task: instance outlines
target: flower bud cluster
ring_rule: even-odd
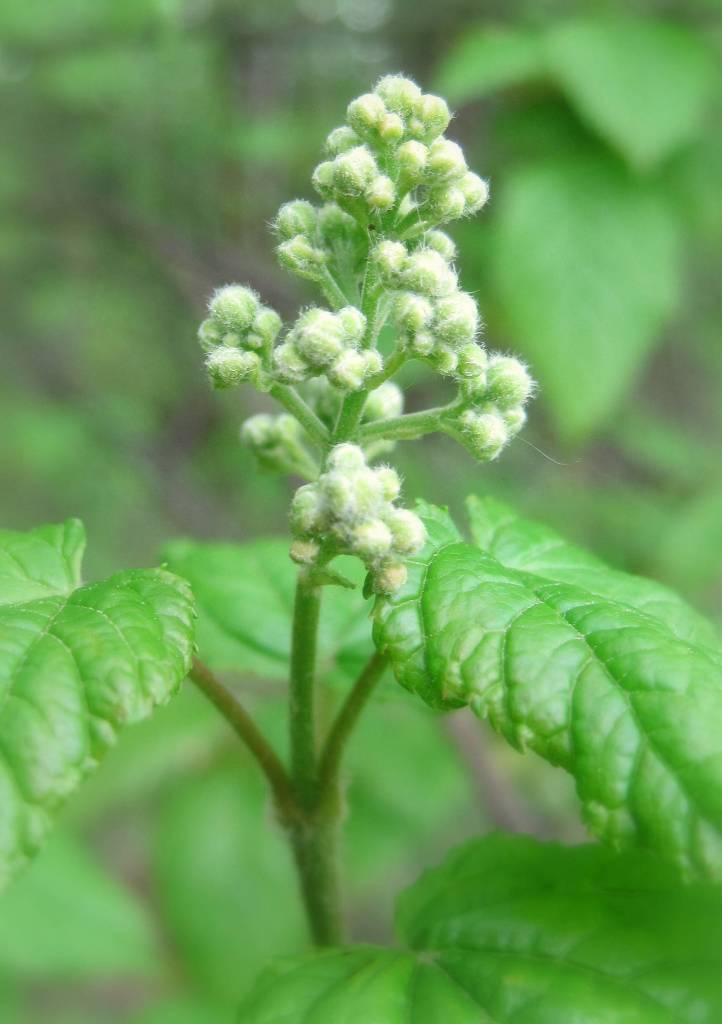
[[[362,219],[384,218],[391,210],[402,219],[411,214],[429,224],[437,224],[476,212],[488,199],[488,184],[469,170],[460,147],[443,135],[452,117],[446,103],[441,97],[425,93],[409,78],[391,75],[381,79],[373,91],[352,101],[347,110],[347,124],[331,132],[325,145],[330,158],[318,165],[313,175],[313,185],[323,198],[332,200]]]
[[[303,472],[304,468],[309,462],[310,457],[304,443],[304,436],[300,424],[293,416],[286,414],[275,416],[268,414],[257,414],[246,420],[242,426],[240,434],[241,440],[252,452],[262,467],[276,471],[289,472]]]
[[[273,370],[276,378],[285,383],[299,383],[321,373],[325,374],[332,385],[340,390],[351,391],[360,390],[369,377],[381,370],[383,363],[380,354],[374,349],[365,350],[361,348],[366,326],[365,317],[355,306],[347,306],[335,313],[315,306],[303,312],[292,329],[273,353]]]
[[[461,351],[459,362],[460,393],[466,404],[451,432],[478,460],[489,461],[495,459],[523,426],[526,420],[525,405],[533,393],[534,383],[525,365],[515,358],[496,353],[489,356],[479,345]]]
[[[217,290],[210,300],[207,317],[200,326],[198,334],[200,345],[206,353],[206,367],[211,381],[216,388],[228,388],[247,380],[260,385],[264,355],[270,351],[281,328],[281,319],[273,309],[262,305],[257,294],[249,288],[239,285],[227,285]]]
[[[280,265],[297,275],[315,281],[320,280],[326,266],[343,267],[350,274],[358,273],[366,252],[366,242],[364,233],[358,222],[335,203],[328,203],[318,208],[304,200],[294,200],[281,206],[273,225],[274,230],[280,240],[277,252]]]
[[[308,545],[316,545],[316,552],[324,542],[337,551],[356,555],[362,559],[369,569],[375,590],[380,593],[393,593],[403,585],[406,579],[406,569],[402,560],[420,551],[425,541],[425,529],[421,520],[413,512],[395,505],[400,492],[399,475],[390,467],[369,468],[361,447],[348,443],[335,446],[329,454],[325,470],[314,483],[303,486],[295,493],[291,508],[291,525],[295,537],[306,545],[302,552],[295,545],[291,555],[301,561],[301,553],[307,558],[312,549]]]

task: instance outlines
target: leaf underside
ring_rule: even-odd
[[[398,681],[438,708],[468,705],[518,749],[529,748],[574,775],[587,825],[595,835],[621,846],[637,844],[673,858],[688,872],[705,877],[722,877],[722,660],[713,629],[680,599],[661,585],[612,570],[544,528],[523,521],[497,502],[470,500],[474,545],[461,541],[451,521],[434,511],[429,544],[417,559],[405,590],[377,607],[375,643],[389,652]]]
[[[80,586],[80,566],[85,538],[81,523],[72,521],[22,534],[0,530],[0,888],[32,857],[43,841],[61,804],[96,764],[124,725],[140,720],[171,696],[188,671],[193,641],[193,605],[188,585],[164,570],[130,570],[91,585]]]

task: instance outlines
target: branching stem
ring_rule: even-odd
[[[328,442],[329,436],[328,430],[316,414],[293,388],[282,384],[274,384],[270,390],[271,396],[284,406],[300,423],[311,439],[322,447]]]

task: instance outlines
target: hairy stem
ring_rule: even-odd
[[[388,419],[365,424],[359,429],[359,438],[364,443],[375,439],[394,440],[411,440],[439,430],[443,425],[443,420],[458,408],[458,403],[451,403],[446,406],[433,408]]]
[[[289,821],[295,816],[295,796],[291,781],[280,759],[241,704],[205,664],[195,657],[189,677],[214,705],[228,722],[253,756],[268,780],[281,818]]]
[[[321,588],[309,582],[307,570],[301,569],[298,575],[294,607],[290,676],[290,726],[291,772],[299,803],[306,809],[313,805],[316,789],[315,703],[314,692],[317,639],[321,597]]]
[[[274,384],[270,389],[271,396],[284,406],[299,422],[312,440],[321,446],[325,445],[329,438],[329,432],[322,422],[314,412],[294,389],[286,385]]]

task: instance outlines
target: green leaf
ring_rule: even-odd
[[[59,807],[102,757],[123,726],[148,716],[156,705],[164,703],[177,688],[188,670],[193,638],[193,607],[187,584],[163,570],[131,570],[92,585],[79,586],[79,570],[84,540],[82,526],[74,520],[60,527],[43,527],[25,534],[0,532],[0,887],[38,851]]]
[[[216,670],[244,672],[271,679],[286,679],[288,675],[292,614],[297,570],[288,553],[288,543],[280,538],[241,545],[201,543],[179,540],[168,545],[163,555],[170,568],[190,582],[199,608],[198,641],[202,657]],[[364,573],[358,560],[347,558],[333,563],[360,588],[353,591],[336,589],[324,595],[319,640],[319,662],[322,673],[345,680],[354,678],[371,653],[370,630],[360,590]]]
[[[24,978],[83,978],[145,976],[157,969],[160,956],[151,922],[139,900],[103,870],[76,839],[57,836],[44,854],[0,899],[0,968]]]
[[[497,204],[492,240],[493,283],[501,324],[530,360],[544,399],[560,434],[577,441],[604,423],[631,385],[662,326],[675,309],[678,292],[679,258],[676,220],[662,197],[650,186],[633,180],[620,165],[600,155],[592,154],[519,168],[507,178]]]
[[[452,102],[462,103],[471,99],[478,99],[495,90],[519,84],[545,73],[544,51],[537,34],[518,27],[510,27],[482,25],[467,32],[445,57],[436,76],[435,89]]]
[[[228,766],[200,776],[172,796],[159,821],[155,857],[156,884],[167,927],[187,969],[204,991],[221,1000],[238,1001],[264,960],[273,954],[294,953],[305,947],[307,939],[291,857],[282,835],[272,825],[265,786],[252,764],[244,764],[241,768]]]
[[[435,706],[469,705],[519,750],[527,747],[574,775],[587,826],[597,835],[616,844],[637,844],[676,859],[687,871],[720,878],[722,868],[722,658],[711,631],[691,609],[661,586],[611,571],[547,531],[517,519],[494,503],[472,503],[474,534],[482,549],[462,542],[429,544],[422,554],[426,564],[397,596],[379,603],[374,636],[378,647],[388,649],[398,680]]]
[[[389,950],[367,947],[327,952],[275,964],[261,976],[240,1017],[244,1024],[335,1024],[373,1021],[382,1024],[556,1024],[561,1021],[582,1024],[715,1024],[722,1012],[722,991],[718,982],[722,961],[722,892],[710,886],[680,888],[672,872],[640,855],[620,856],[600,847],[543,845],[529,838],[496,835],[473,841],[451,854],[441,867],[424,875],[399,901],[397,929],[407,949]]]
[[[547,32],[544,44],[548,68],[582,118],[631,164],[640,169],[650,168],[696,136],[700,130],[713,82],[712,57],[699,35],[681,25],[648,17],[615,17],[580,18],[561,23]]]

